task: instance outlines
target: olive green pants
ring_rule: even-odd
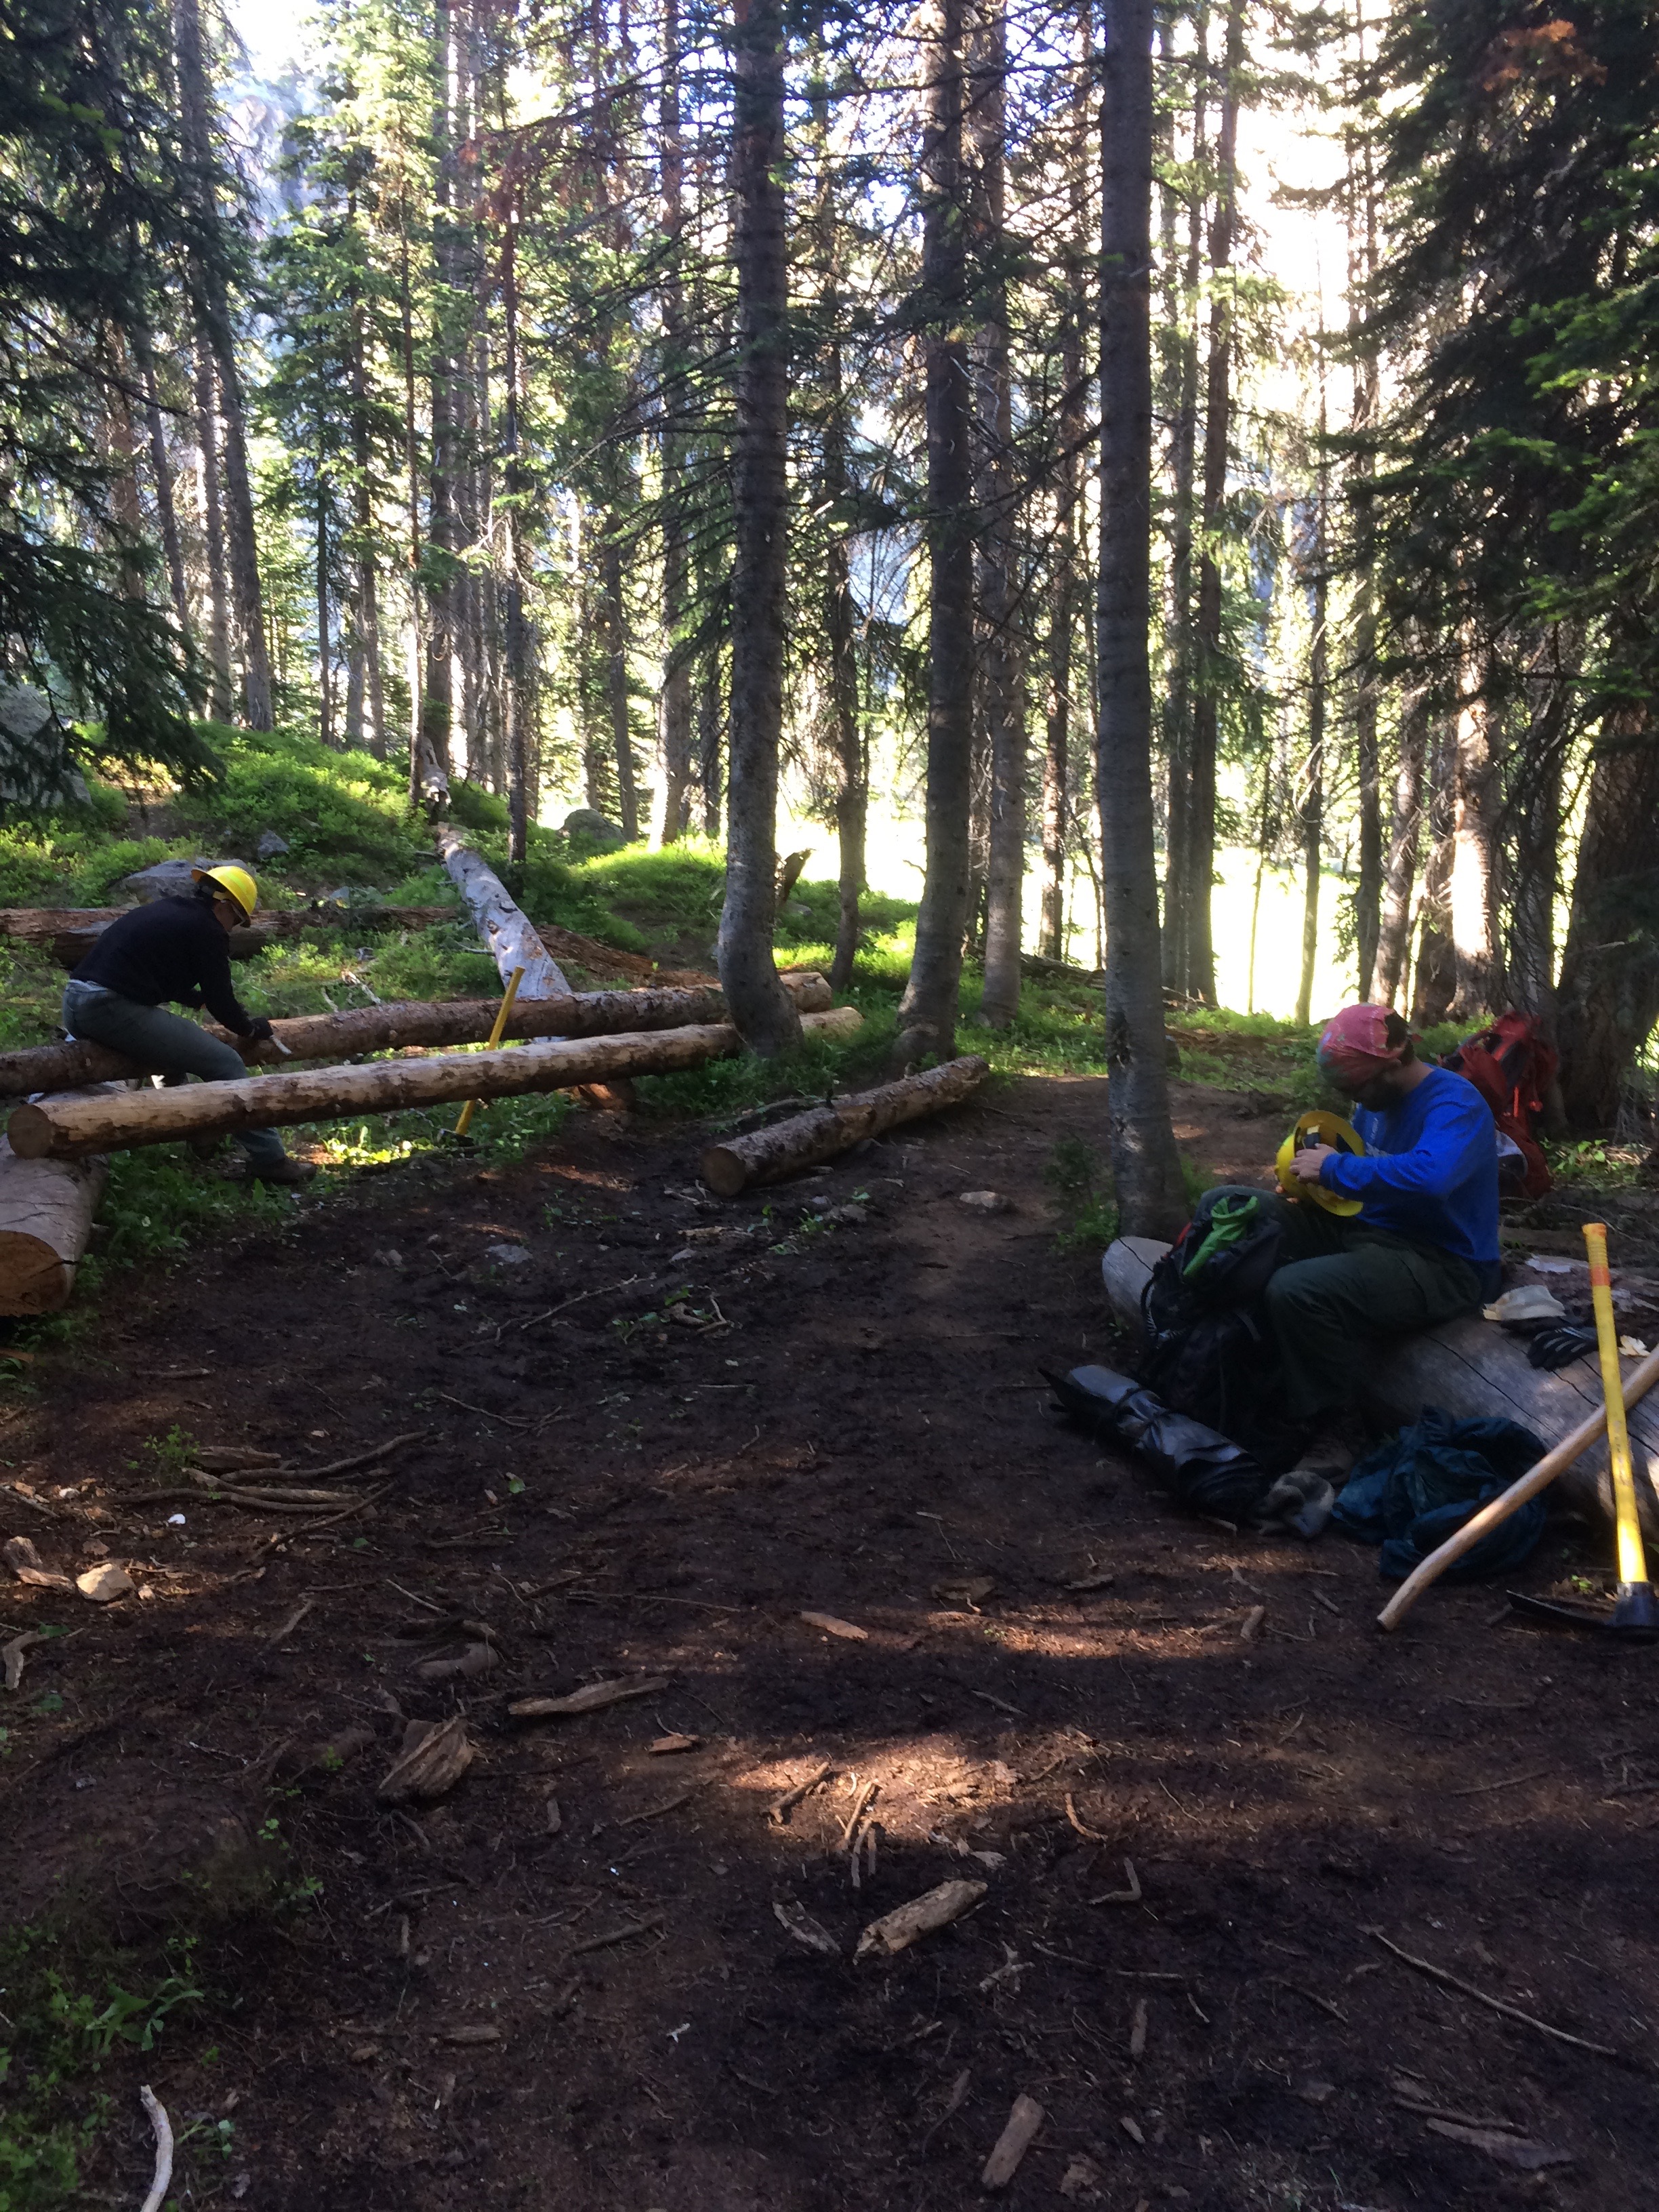
[[[1345,1410],[1358,1401],[1361,1374],[1381,1340],[1419,1333],[1479,1307],[1483,1302],[1481,1272],[1472,1263],[1448,1252],[1362,1225],[1362,1217],[1334,1215],[1310,1200],[1293,1205],[1279,1194],[1255,1194],[1284,1228],[1285,1258],[1269,1282],[1265,1300],[1285,1376],[1286,1414],[1292,1421],[1311,1423]]]

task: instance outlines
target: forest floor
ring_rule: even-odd
[[[586,1115],[516,1165],[421,1157],[293,1206],[291,1225],[110,1286],[99,1332],[41,1354],[0,1423],[9,1522],[56,1567],[128,1561],[141,1593],[106,1611],[10,1583],[3,1631],[59,1630],[28,1650],[0,1763],[14,1926],[0,1975],[15,2051],[0,2166],[17,2206],[45,2205],[71,2112],[94,2119],[74,2203],[136,2204],[151,2164],[137,2084],[152,2083],[183,2139],[173,2200],[281,2212],[419,2212],[497,2204],[598,2212],[917,2212],[981,2202],[981,2171],[1018,2095],[1047,2115],[1004,2200],[1211,2212],[1468,2212],[1510,2204],[1631,2212],[1655,2203],[1659,1741],[1650,1657],[1511,1626],[1492,1588],[1440,1592],[1383,1641],[1375,1557],[1332,1537],[1310,1548],[1175,1518],[1136,1472],[1059,1425],[1037,1370],[1113,1354],[1094,1253],[1057,1246],[1054,1164],[1100,1141],[1099,1079],[1033,1076],[796,1185],[716,1207],[694,1182],[696,1135]],[[180,1494],[193,1444],[249,1444],[319,1468],[412,1430],[421,1439],[355,1477],[372,1502],[331,1528]],[[1257,1097],[1181,1085],[1179,1133],[1208,1170],[1258,1175],[1285,1123]],[[438,1804],[379,1802],[405,1721],[459,1714],[478,1756]],[[863,1925],[947,1879],[984,1883],[976,1910],[890,1960],[851,1958]],[[514,1722],[508,1701],[613,1677],[662,1678],[650,1693],[580,1717]],[[1534,1588],[1601,1561],[1597,1541],[1557,1528],[1528,1571]],[[1383,1939],[1556,2030],[1559,2038],[1407,1966]],[[483,1641],[494,1671],[441,1682],[420,1666]],[[828,1930],[835,1957],[793,1937],[776,1906]],[[830,1775],[775,1821],[767,1808],[827,1763]],[[871,1784],[873,1844],[842,1845]],[[864,1212],[824,1226],[802,1214],[812,1197]]]

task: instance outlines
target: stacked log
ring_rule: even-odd
[[[936,1113],[969,1096],[989,1073],[987,1061],[970,1054],[704,1149],[698,1168],[703,1181],[720,1196],[732,1197],[751,1185],[773,1182],[840,1154],[866,1138],[892,1127]]]
[[[295,1060],[339,1061],[398,1048],[461,1046],[488,1038],[498,1008],[494,1000],[443,1002],[391,1002],[328,1015],[277,1020],[272,1024],[275,1043],[240,1039],[210,1022],[201,1024],[213,1035],[235,1046],[247,1062],[290,1067]],[[503,1034],[510,1040],[646,1032],[722,1021],[726,1009],[718,988],[584,993],[533,1001],[516,1000]],[[100,1045],[75,1042],[0,1053],[0,1097],[15,1097],[146,1074],[155,1071]],[[821,975],[803,971],[783,978],[802,1013],[823,1012],[830,1004],[830,988]]]
[[[108,1176],[107,1161],[96,1157],[76,1162],[18,1158],[3,1139],[0,1139],[0,1315],[37,1316],[59,1310],[69,1302],[76,1275]]]
[[[473,1098],[481,1100],[603,1083],[646,1074],[683,1071],[742,1048],[735,1027],[720,1023],[580,1039],[551,1038],[510,1049],[309,1070],[155,1090],[49,1097],[15,1109],[6,1129],[13,1150],[21,1158],[70,1160],[99,1152],[250,1129],[390,1112]],[[855,1008],[805,1016],[803,1027],[808,1035],[848,1035],[862,1024]]]

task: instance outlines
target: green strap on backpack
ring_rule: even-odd
[[[1237,1243],[1253,1225],[1260,1206],[1256,1195],[1237,1194],[1218,1197],[1210,1212],[1207,1233],[1182,1271],[1182,1280],[1188,1280],[1199,1273],[1212,1258]]]

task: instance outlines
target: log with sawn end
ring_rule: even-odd
[[[249,1064],[289,1067],[295,1060],[338,1062],[396,1048],[456,1047],[486,1041],[499,1007],[493,999],[438,1002],[409,1001],[351,1008],[335,1014],[278,1019],[272,1024],[273,1042],[240,1039],[208,1021],[200,1024],[210,1034],[237,1047]],[[652,1031],[725,1020],[725,1000],[718,988],[656,988],[582,993],[514,1004],[503,1033],[506,1039],[592,1036]],[[74,1041],[0,1053],[0,1097],[22,1096],[157,1072],[99,1044]],[[783,978],[802,1014],[828,1010],[831,995],[826,981],[813,971]]]
[[[21,1158],[0,1138],[0,1315],[34,1316],[58,1310],[69,1303],[77,1266],[88,1243],[95,1212],[108,1177],[107,1162],[96,1157],[76,1162]]]
[[[75,1159],[94,1153],[258,1127],[277,1127],[479,1098],[484,1100],[690,1068],[741,1050],[741,1041],[732,1025],[721,1023],[582,1039],[547,1039],[511,1049],[310,1070],[148,1091],[66,1094],[26,1103],[15,1109],[6,1128],[12,1149],[21,1159]],[[862,1025],[857,1009],[842,1008],[804,1018],[807,1035],[847,1036]]]
[[[936,1112],[970,1095],[989,1072],[986,1060],[969,1055],[706,1148],[700,1157],[699,1171],[704,1182],[720,1196],[732,1197],[751,1184],[771,1182],[841,1154],[866,1138]]]

